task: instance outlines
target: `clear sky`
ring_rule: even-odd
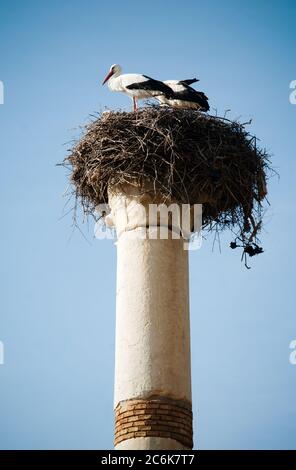
[[[4,344],[5,362],[0,368],[0,448],[5,449],[105,449],[113,446],[113,412],[115,276],[116,252],[113,242],[94,240],[92,223],[82,227],[88,243],[77,230],[72,233],[70,214],[62,218],[65,200],[61,197],[67,185],[65,170],[55,166],[65,155],[71,139],[79,135],[78,126],[87,122],[89,115],[106,107],[131,109],[127,96],[110,92],[101,82],[111,63],[120,63],[126,72],[144,73],[159,79],[200,77],[199,87],[209,96],[211,107],[221,114],[231,108],[230,117],[254,118],[251,128],[273,155],[273,164],[280,173],[280,180],[274,177],[269,186],[269,206],[261,239],[266,253],[252,260],[249,272],[240,262],[240,253],[228,248],[229,236],[221,237],[222,254],[209,237],[200,250],[191,253],[190,265],[192,365],[195,446],[201,449],[296,448],[296,366],[289,363],[289,344],[296,336],[295,303],[295,138],[296,106],[289,103],[289,83],[295,79],[296,5],[294,1],[174,1],[102,1],[88,0],[14,1],[2,0],[0,6],[0,80],[4,83],[5,101],[0,107],[1,296],[0,339]]]

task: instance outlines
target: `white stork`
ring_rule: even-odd
[[[174,108],[185,108],[196,109],[202,111],[208,111],[209,109],[208,98],[203,92],[197,91],[189,85],[196,82],[200,80],[195,78],[194,79],[180,80],[167,80],[162,82],[171,88],[174,93],[173,96],[169,97],[162,95],[157,96],[158,101],[164,104]]]
[[[145,75],[139,74],[122,74],[122,69],[120,65],[116,64],[111,66],[109,71],[102,84],[108,82],[108,86],[111,91],[115,91],[124,92],[133,99],[134,111],[138,110],[138,99],[145,99],[158,96],[163,96],[167,99],[173,98],[174,94],[173,90],[163,82],[151,78]]]

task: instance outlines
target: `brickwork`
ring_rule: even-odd
[[[193,447],[192,417],[191,404],[185,402],[164,397],[153,398],[149,399],[138,399],[122,401],[117,406],[115,410],[115,445],[125,440],[140,437],[161,437],[174,439],[189,449]]]

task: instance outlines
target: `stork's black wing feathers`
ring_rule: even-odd
[[[150,90],[162,93],[168,98],[173,98],[174,94],[174,93],[171,88],[162,82],[154,79],[145,75],[142,75],[148,80],[141,82],[137,82],[127,86],[125,87],[128,89]]]
[[[199,79],[195,78],[191,79],[180,80],[180,83],[186,85],[190,85],[199,81]]]

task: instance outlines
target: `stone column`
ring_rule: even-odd
[[[189,312],[188,261],[188,251],[184,249],[184,242],[183,238],[173,239],[170,229],[168,239],[152,239],[148,237],[154,231],[159,232],[159,227],[148,225],[147,218],[137,206],[139,202],[147,209],[152,197],[135,186],[126,185],[109,189],[109,204],[112,212],[108,217],[108,224],[113,223],[117,231],[117,286],[116,311],[115,391],[114,401],[115,413],[115,448],[124,450],[139,449],[179,450],[192,448],[192,425]],[[155,202],[155,193],[153,203],[162,202],[160,197]]]

